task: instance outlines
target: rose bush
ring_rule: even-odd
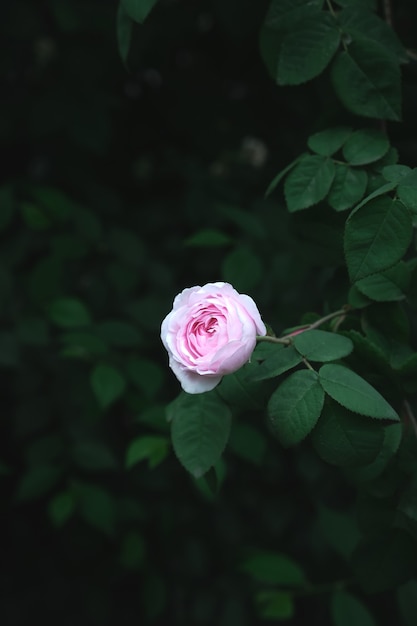
[[[256,335],[266,335],[266,329],[255,303],[249,295],[239,294],[229,283],[217,282],[185,289],[175,297],[172,310],[163,321],[161,327],[161,339],[169,355],[169,364],[185,392],[193,394],[200,393],[214,389],[224,376],[237,370],[249,360],[256,344]]]

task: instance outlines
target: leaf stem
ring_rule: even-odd
[[[341,317],[340,323],[342,322],[347,312],[351,309],[350,305],[346,305],[341,309],[331,313],[319,319],[315,322],[306,326],[302,331],[303,332],[310,330],[316,329],[326,322],[338,317]],[[256,336],[257,342],[266,342],[287,345],[288,347],[292,342],[292,337],[293,333],[289,333],[289,334],[282,337],[276,337],[267,335],[265,336]]]
[[[280,338],[267,335],[265,336],[258,336],[257,334],[256,338],[257,342],[265,342],[274,343],[278,344],[289,345],[292,343],[290,339],[284,338]]]

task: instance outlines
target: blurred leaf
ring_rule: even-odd
[[[45,319],[38,317],[27,317],[20,320],[17,325],[16,332],[18,338],[21,343],[37,346],[46,346],[49,340],[49,330],[48,325]]]
[[[124,536],[121,546],[119,560],[122,566],[129,570],[139,569],[143,566],[145,558],[146,550],[145,540],[143,536],[137,532],[131,531]]]
[[[135,233],[125,229],[119,228],[114,228],[109,232],[108,239],[109,248],[112,249],[116,255],[126,263],[136,268],[140,268],[144,262],[145,254],[145,248],[143,243]]]
[[[344,242],[346,260],[351,280],[356,281],[376,273],[384,271],[398,262],[406,252],[411,241],[412,233],[412,224],[411,215],[402,202],[394,201],[389,198],[380,198],[372,201],[358,211],[354,211],[349,217],[346,224]]]
[[[134,20],[139,23],[143,23],[158,0],[121,0],[121,4],[129,16]]]
[[[154,398],[161,388],[164,381],[164,372],[161,367],[149,359],[144,359],[133,357],[128,360],[126,367],[127,375],[136,387],[138,387],[148,398]]]
[[[277,389],[272,395],[268,403],[267,410],[272,430],[283,446],[290,446],[299,443],[312,431],[318,420],[323,407],[324,399],[324,393],[319,383],[317,374],[309,370],[302,370],[291,374]]]
[[[390,146],[386,135],[379,131],[368,129],[360,129],[351,134],[343,146],[343,155],[349,164],[355,166],[365,165],[374,162],[381,158],[387,153]]]
[[[415,621],[417,613],[417,581],[414,579],[408,582],[397,589],[397,600],[404,626],[415,626]]]
[[[221,456],[229,438],[231,425],[231,412],[227,405],[214,393],[209,392],[195,395],[181,394],[169,408],[169,414],[171,421],[171,427],[172,441],[175,453],[181,463],[194,477],[199,478],[208,471]]]
[[[92,484],[77,481],[72,484],[72,491],[77,509],[84,520],[92,526],[108,535],[112,535],[115,527],[115,520],[116,512],[115,503],[110,493],[102,488]]]
[[[322,362],[337,360],[347,356],[353,351],[353,344],[349,338],[333,333],[314,329],[305,331],[294,337],[293,342],[294,347],[306,360]]]
[[[360,584],[367,593],[381,592],[397,586],[410,578],[415,571],[416,553],[416,548],[411,538],[403,530],[387,529],[387,531],[374,533],[372,537],[366,537],[358,545],[353,556],[352,566]]]
[[[232,241],[232,240],[229,236],[218,230],[214,229],[204,229],[187,238],[184,242],[184,245],[194,247],[213,247],[229,245]]]
[[[274,620],[287,620],[292,618],[294,614],[294,604],[292,596],[290,593],[282,591],[264,591],[256,593],[256,601],[259,614],[263,619]]]
[[[51,320],[57,325],[64,328],[75,328],[87,326],[91,323],[91,318],[89,312],[83,302],[74,298],[63,298],[56,300],[50,305],[48,313]]]
[[[23,202],[20,204],[22,217],[26,225],[30,228],[34,230],[39,230],[39,231],[47,229],[51,224],[50,220],[46,214],[36,205],[33,203],[27,202]]]
[[[118,8],[116,26],[119,51],[122,61],[126,66],[130,47],[133,28],[133,23],[131,18],[125,9],[121,1]]]
[[[93,370],[91,376],[91,385],[97,400],[102,409],[106,409],[124,394],[126,383],[120,372],[110,365],[99,364]]]
[[[24,502],[40,498],[53,489],[60,480],[62,473],[61,469],[55,466],[49,465],[40,465],[29,468],[21,478],[18,484],[16,494],[16,499],[21,502]]]
[[[170,441],[166,436],[141,436],[130,443],[126,455],[126,468],[129,469],[138,463],[143,460],[147,460],[150,469],[154,468],[158,465],[165,459],[169,452]]]
[[[240,247],[235,249],[226,256],[222,265],[222,275],[225,281],[230,283],[239,291],[244,292],[251,291],[260,281],[262,276],[263,270],[262,264],[258,256],[249,249],[244,247]]]
[[[349,127],[340,126],[321,131],[311,135],[308,139],[308,147],[317,154],[328,157],[332,155],[342,148],[346,141],[352,133],[352,129]]]
[[[293,212],[308,208],[316,204],[325,198],[331,188],[335,175],[335,166],[333,161],[326,157],[315,155],[308,155],[298,162],[286,178],[284,185],[284,189],[285,197],[289,211]]]
[[[377,390],[371,386],[368,382],[351,370],[341,365],[335,364],[327,364],[322,366],[319,372],[320,383],[325,391],[337,402],[349,410],[359,414],[378,419],[385,419],[395,421],[399,421],[399,416]]]
[[[54,526],[59,527],[63,526],[72,515],[74,511],[75,505],[72,494],[68,491],[65,491],[58,494],[52,499],[50,501],[48,505],[48,514]]]
[[[331,596],[331,612],[334,626],[351,626],[355,623],[355,626],[376,626],[376,623],[373,617],[364,604],[351,594],[345,591],[338,591]]]
[[[345,559],[349,559],[361,536],[354,516],[330,509],[320,504],[317,518],[318,526],[323,537],[336,553],[340,555]]]
[[[80,468],[93,471],[107,471],[117,469],[117,461],[111,449],[106,445],[97,441],[86,441],[88,440],[75,443],[71,451],[71,456],[74,463]]]
[[[15,334],[6,331],[4,332],[0,332],[0,367],[17,367],[19,360],[19,349]]]
[[[380,452],[374,461],[367,465],[349,469],[349,475],[355,479],[356,481],[363,482],[371,481],[380,475],[385,469],[390,460],[397,451],[401,442],[402,434],[402,423],[395,423],[384,427],[384,440]]]
[[[357,36],[349,45],[347,49],[338,53],[333,63],[331,75],[334,88],[341,101],[350,112],[367,117],[399,121],[401,117],[401,100],[400,71],[397,62],[383,46],[365,38]]]
[[[66,346],[61,352],[61,356],[75,356],[80,357],[101,356],[107,353],[108,349],[106,344],[98,337],[91,333],[83,332],[73,332],[69,333],[61,334],[60,341]]]
[[[268,584],[280,586],[297,587],[304,587],[307,583],[307,579],[300,565],[294,560],[282,553],[269,552],[254,550],[242,561],[240,569],[257,581]]]
[[[265,437],[259,431],[259,430],[249,424],[241,422],[237,422],[233,424],[229,444],[230,447],[235,454],[244,460],[259,466],[262,464],[267,450],[267,442]]]

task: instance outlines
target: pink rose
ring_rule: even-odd
[[[248,362],[256,344],[256,335],[266,335],[266,329],[255,303],[249,295],[239,294],[229,283],[217,282],[185,289],[175,298],[172,310],[162,322],[161,331],[161,339],[169,355],[169,364],[185,392],[194,394],[212,390],[220,381],[224,375],[235,371]]]

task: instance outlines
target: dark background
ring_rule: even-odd
[[[352,122],[332,93],[327,74],[302,87],[277,88],[269,77],[258,52],[259,30],[268,5],[267,0],[162,0],[143,26],[135,25],[127,68],[120,59],[116,36],[117,3],[113,0],[8,0],[0,7],[0,224],[1,398],[0,436],[2,532],[0,621],[6,626],[21,626],[34,622],[66,625],[149,624],[240,626],[257,624],[250,581],[238,568],[246,547],[284,551],[300,561],[311,579],[319,583],[346,577],[344,560],[329,538],[320,510],[350,511],[354,496],[337,471],[323,466],[307,447],[284,453],[268,436],[263,416],[252,412],[245,419],[261,440],[258,458],[236,441],[226,453],[227,476],[217,499],[189,478],[172,453],[154,470],[144,462],[124,470],[125,453],[131,439],[143,434],[168,434],[163,408],[179,391],[159,339],[159,327],[176,294],[185,287],[223,279],[253,296],[266,320],[277,333],[300,322],[303,312],[339,306],[347,281],[341,266],[340,216],[320,209],[310,215],[289,219],[278,192],[266,200],[263,193],[275,174],[305,149],[306,135],[334,123]],[[93,350],[65,352],[67,340],[48,314],[51,302],[60,297],[76,297],[88,307],[94,321],[89,332],[103,335],[103,322],[123,323],[128,339],[106,335],[106,355]],[[99,407],[90,388],[90,369],[102,360],[122,370],[128,359],[139,357],[143,382],[129,383],[123,396],[105,413]],[[388,126],[391,141],[399,148],[401,163],[416,165],[416,70],[413,62],[404,69],[404,124]],[[417,16],[415,2],[402,0],[393,7],[394,24],[406,45],[413,49]],[[293,623],[330,623],[326,595],[300,599]],[[207,227],[225,234],[223,246],[194,246],[188,239]],[[374,609],[382,617],[394,609],[391,598],[377,598]]]

